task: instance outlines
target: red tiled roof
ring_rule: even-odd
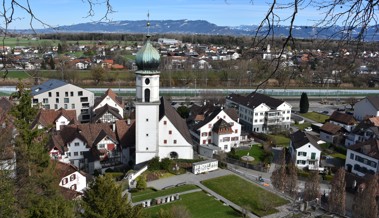
[[[321,131],[334,135],[341,131],[342,129],[342,127],[331,123],[329,122],[327,122],[320,128],[320,132]]]
[[[54,125],[55,121],[60,117],[63,116],[73,124],[74,124],[78,123],[76,114],[76,110],[67,110],[60,108],[62,109],[56,110],[58,111],[51,109],[41,109],[32,125],[32,127],[33,127],[39,123],[40,124],[45,127],[49,126],[50,125]]]
[[[116,123],[116,129],[117,137],[119,141],[121,146],[125,148],[126,147],[131,147],[135,146],[135,120],[129,120],[130,124],[129,125],[127,120],[117,120]]]
[[[357,123],[357,122],[353,116],[353,115],[348,114],[344,113],[341,113],[335,110],[329,118],[330,121],[333,121],[347,125],[353,125]]]

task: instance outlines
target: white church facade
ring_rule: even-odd
[[[148,36],[145,44],[136,55],[136,64],[138,68],[136,72],[136,95],[135,106],[136,110],[135,143],[135,164],[138,165],[148,161],[157,156],[161,159],[167,157],[172,158],[189,159],[193,159],[193,151],[192,140],[186,123],[164,98],[160,98],[159,93],[159,84],[160,72],[157,70],[160,62],[160,56],[157,50],[151,44]]]

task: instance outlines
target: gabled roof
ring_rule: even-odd
[[[61,87],[65,85],[67,85],[67,83],[63,81],[54,79],[51,79],[39,85],[35,86],[34,85],[31,89],[31,95],[33,96],[52,90]]]
[[[124,105],[123,104],[122,97],[118,97],[116,93],[112,91],[113,90],[109,88],[100,98],[96,98],[95,101],[94,108],[96,108],[105,98],[109,96],[113,101],[121,107],[123,108]]]
[[[328,120],[331,121],[332,121],[347,125],[353,125],[357,122],[353,116],[354,115],[343,113],[341,113],[337,111],[334,111],[331,116],[330,116]]]
[[[70,124],[78,124],[78,122],[76,114],[76,110],[67,110],[60,108],[62,109],[56,110],[58,111],[51,109],[42,109],[40,110],[32,124],[32,129],[35,125],[39,124],[43,126],[43,127],[47,127],[50,125],[54,125],[55,121],[62,116],[63,116],[68,120],[70,121]]]
[[[228,134],[233,133],[232,126],[224,120],[223,119],[219,119],[213,126],[212,131],[215,132],[220,135],[221,134]]]
[[[189,131],[188,127],[185,121],[163,96],[162,98],[161,96],[161,101],[159,111],[159,120],[161,120],[165,115],[169,120],[184,138],[188,143],[193,144],[192,138]]]
[[[115,134],[112,130],[109,124],[97,123],[86,123],[88,124],[70,125],[64,126],[64,128],[58,133],[52,137],[53,141],[52,146],[58,147],[59,146],[66,148],[67,144],[77,138],[87,143],[87,147],[91,148],[99,141],[99,137],[103,138],[107,136],[114,141],[117,142],[117,139]]]
[[[123,119],[121,115],[119,114],[119,110],[116,108],[112,107],[107,104],[95,110],[95,115],[92,119],[92,122],[97,122],[104,114],[108,112],[118,119],[119,120]]]
[[[258,106],[264,103],[265,104],[272,109],[276,109],[279,106],[284,103],[284,101],[270,97],[270,96],[258,93],[259,92],[253,92],[247,96],[243,96],[238,94],[232,94],[227,97],[229,99],[237,103],[249,108],[253,109]]]
[[[355,144],[348,147],[348,149],[355,151],[373,158],[378,159],[379,159],[379,140],[375,139],[371,139],[371,140],[366,141]]]
[[[325,122],[327,123],[324,123],[322,127],[321,126],[320,131],[326,132],[326,133],[334,135],[343,130],[343,128],[342,127],[329,122]]]
[[[196,131],[200,128],[208,123],[216,117],[222,110],[220,107],[215,107],[213,111],[211,111],[205,115],[205,117],[203,121],[199,122],[190,128],[194,131]]]
[[[127,147],[131,147],[135,146],[135,120],[129,120],[131,121],[125,120],[117,120],[116,123],[116,134],[119,141],[122,146]]]
[[[379,117],[371,117],[367,119],[374,125],[374,126],[379,127]]]
[[[375,109],[379,110],[379,96],[377,95],[375,96],[367,96],[366,99],[372,104]]]
[[[312,144],[315,147],[319,150],[321,151],[322,150],[318,144],[317,141],[317,139],[311,136],[311,135],[300,130],[298,130],[298,131],[290,135],[290,138],[293,146],[295,150],[303,146],[308,143]]]

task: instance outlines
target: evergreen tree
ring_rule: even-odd
[[[299,108],[300,108],[300,113],[307,113],[309,109],[309,102],[307,94],[304,91],[301,96]]]
[[[16,180],[15,184],[17,192],[15,194],[17,211],[15,216],[20,217],[73,217],[73,208],[71,202],[64,199],[60,192],[58,179],[53,172],[53,170],[48,153],[45,148],[46,142],[46,136],[43,131],[36,129],[31,129],[30,126],[35,117],[37,110],[31,106],[31,100],[30,91],[25,90],[22,84],[18,84],[18,92],[13,96],[19,98],[19,104],[13,107],[11,111],[18,134],[15,140],[16,162]]]
[[[345,172],[344,168],[340,168],[335,175],[333,179],[331,190],[330,194],[329,192],[328,206],[329,211],[332,212],[336,213],[340,215],[344,215],[345,214],[345,210],[346,190],[345,192],[346,185],[345,176]]]
[[[121,187],[115,183],[113,179],[109,175],[97,177],[95,181],[90,184],[88,189],[84,193],[81,205],[83,209],[82,217],[87,218],[102,218],[106,217],[119,218],[138,218],[143,216],[141,207],[137,206],[134,207],[130,204],[126,194],[123,198]]]
[[[57,53],[59,54],[62,54],[63,50],[62,51],[62,46],[59,42],[58,45]]]
[[[52,56],[49,60],[49,64],[51,69],[54,70],[55,68],[55,62],[53,57]]]
[[[142,175],[138,177],[136,187],[138,190],[142,190],[146,189],[147,185],[146,181],[146,177]]]
[[[320,199],[320,179],[319,172],[317,171],[314,171],[310,172],[308,180],[305,182],[304,195],[304,200],[307,201],[311,201],[316,199],[316,198]]]
[[[369,218],[378,217],[378,208],[376,200],[376,197],[378,189],[378,175],[372,175],[366,183],[362,190],[359,190],[355,197],[353,207],[353,213],[352,217],[355,218]]]
[[[285,154],[285,150],[283,147],[280,157],[280,167],[276,169],[275,170],[272,174],[271,179],[273,185],[278,191],[282,192],[285,190],[286,180],[286,171]]]

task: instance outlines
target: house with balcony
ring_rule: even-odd
[[[81,169],[92,174],[95,170],[99,170],[121,164],[122,162],[121,148],[115,134],[108,124],[96,123],[97,124],[87,123],[88,124],[71,125],[67,125],[59,132],[52,135],[49,145],[49,154],[51,158],[67,163],[70,163]]]
[[[271,97],[266,95],[254,92],[246,96],[244,96],[237,94],[232,94],[226,97],[226,108],[235,108],[238,110],[239,120],[242,125],[244,130],[249,131],[257,132],[266,133],[272,132],[278,130],[289,129],[291,121],[291,112],[292,106],[288,103],[284,101],[277,99]]]
[[[94,94],[87,90],[60,80],[52,79],[31,88],[32,102],[32,106],[36,106],[41,108],[58,110],[61,108],[68,110],[69,109],[76,111],[77,119],[81,122],[90,122],[92,109],[94,105]]]
[[[349,172],[353,173],[359,176],[364,176],[367,174],[371,174],[373,175],[379,172],[379,140],[375,139],[370,139],[370,140],[358,143],[351,146],[347,148],[347,151],[345,165],[345,169]]]
[[[347,135],[345,139],[345,146],[348,147],[357,143],[366,141],[372,139],[379,139],[379,117],[368,117],[358,123],[358,125],[349,133]]]
[[[358,123],[355,118],[351,114],[341,113],[337,111],[334,111],[327,121],[335,125],[337,125],[343,127],[347,132],[351,132],[357,124]]]
[[[117,95],[113,90],[109,88],[101,97],[95,99],[95,103],[93,109],[94,111],[103,107],[107,105],[111,107],[116,109],[117,110],[113,110],[118,112],[120,117],[124,118],[124,106],[125,106],[122,100],[122,97],[117,96]]]
[[[202,150],[211,148],[214,154],[220,151],[230,152],[231,148],[239,147],[240,143],[241,130],[241,126],[238,122],[238,117],[235,109],[232,108],[223,110],[223,108],[211,105],[205,105],[201,107],[195,106],[191,109],[190,116],[189,120],[193,120],[190,124],[190,132],[195,141],[198,146],[199,153],[202,153]]]
[[[321,163],[320,159],[322,150],[318,143],[318,139],[314,136],[307,133],[300,130],[290,135],[290,149],[291,157],[294,161],[295,165],[300,169],[305,169],[321,171],[325,169],[320,165]]]

